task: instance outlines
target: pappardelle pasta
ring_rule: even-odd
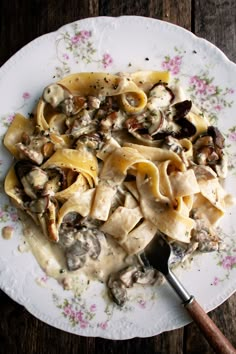
[[[65,288],[71,288],[75,274],[82,272],[107,283],[113,299],[121,306],[127,298],[127,289],[135,283],[150,284],[163,280],[159,272],[145,267],[138,256],[153,238],[158,236],[158,231],[163,232],[173,247],[174,255],[173,264],[183,260],[195,251],[211,251],[219,249],[221,241],[214,228],[225,213],[227,195],[220,182],[227,175],[227,163],[224,151],[224,138],[218,129],[210,125],[206,117],[186,96],[181,88],[170,83],[169,72],[141,71],[130,74],[84,73],[74,74],[48,86],[44,90],[32,118],[27,119],[20,114],[16,115],[4,138],[4,144],[16,160],[5,178],[5,190],[16,207],[25,213],[22,217],[27,224],[26,231],[30,245],[40,264],[47,273],[62,282]]]

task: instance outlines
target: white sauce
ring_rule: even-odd
[[[66,290],[73,290],[76,292],[83,290],[88,283],[88,280],[96,279],[102,282],[106,282],[110,274],[119,270],[129,265],[134,264],[136,257],[128,257],[124,250],[116,243],[111,239],[107,239],[107,247],[102,250],[101,254],[97,260],[88,259],[85,265],[80,269],[73,271],[68,271],[67,269],[65,257],[62,249],[59,244],[55,244],[46,239],[40,230],[40,228],[31,220],[29,216],[21,212],[20,215],[23,227],[23,232],[31,250],[40,266],[47,275],[56,279],[61,283]]]

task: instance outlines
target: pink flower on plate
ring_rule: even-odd
[[[218,277],[214,277],[212,285],[217,286],[219,283],[219,278]]]
[[[206,89],[207,93],[207,94],[212,95],[214,95],[216,92],[216,87],[213,85],[207,85]]]
[[[142,299],[141,298],[138,302],[141,308],[145,308],[146,306],[146,302]]]
[[[108,325],[108,323],[106,320],[105,322],[101,322],[99,325],[100,328],[104,330],[106,330]]]
[[[198,83],[199,79],[195,74],[194,76],[190,77],[190,84],[195,85]]]
[[[77,311],[75,314],[75,319],[79,321],[83,321],[83,312],[81,311]]]
[[[70,305],[68,305],[64,307],[64,314],[68,316],[71,316],[72,310]]]
[[[222,106],[218,104],[219,105],[217,105],[213,108],[217,111],[221,111],[222,110]]]
[[[236,141],[236,132],[233,132],[229,134],[228,138],[232,141]]]
[[[181,64],[182,64],[182,57],[180,56],[174,56],[173,58],[167,57],[165,59],[162,63],[162,67],[165,71],[166,70],[170,71],[173,75],[177,75],[179,73]]]
[[[72,37],[71,40],[72,44],[75,44],[79,42],[81,38],[80,37],[79,35],[76,35]]]
[[[231,94],[234,94],[235,90],[231,88],[232,89],[230,89],[227,91]]]
[[[69,60],[69,55],[66,53],[65,52],[62,56],[65,60]]]
[[[88,325],[88,321],[83,320],[81,321],[80,322],[80,327],[84,329],[85,327],[86,329]]]
[[[92,304],[90,307],[90,311],[93,312],[97,311],[96,310],[96,304]]]
[[[77,34],[71,38],[72,45],[73,44],[75,44],[80,42],[84,43],[90,36],[91,38],[91,31],[81,30],[83,31],[81,31]]]
[[[7,118],[8,123],[11,123],[13,120],[15,116],[14,114],[10,114]]]
[[[91,37],[91,31],[83,30],[80,32],[80,35],[83,41],[84,40],[85,40]]]
[[[229,270],[233,268],[234,265],[235,267],[236,263],[236,256],[227,256],[223,259],[222,264],[223,268]]]
[[[179,73],[180,69],[180,67],[176,65],[177,66],[175,66],[171,69],[171,73],[174,75],[177,75]]]
[[[106,68],[113,63],[113,60],[110,54],[107,53],[103,55],[102,64],[103,62],[103,67]]]
[[[11,213],[10,216],[11,220],[14,222],[18,220],[19,218],[17,213]]]
[[[26,92],[24,92],[22,96],[24,100],[26,100],[30,98],[30,93]]]

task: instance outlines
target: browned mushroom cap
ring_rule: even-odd
[[[175,104],[171,107],[173,118],[175,121],[186,116],[190,111],[192,106],[192,102],[189,100],[184,100],[186,101],[179,102]]]
[[[224,142],[225,140],[223,136],[217,127],[211,126],[209,126],[207,132],[213,139],[214,144],[217,148],[222,149],[224,148]]]
[[[223,156],[224,157],[223,151],[224,145],[224,137],[216,127],[210,126],[205,134],[198,137],[193,146],[194,159],[197,164],[210,165],[216,170],[216,166],[222,165],[220,164],[224,162]]]

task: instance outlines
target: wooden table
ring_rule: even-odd
[[[26,0],[22,1],[12,0],[0,0],[0,66],[23,46],[40,35],[53,31],[62,25],[85,17],[100,16],[140,15],[160,19],[177,24],[207,39],[221,48],[231,60],[236,61],[236,0],[160,0],[84,0],[80,1],[72,0]],[[186,353],[207,354],[213,352],[197,328],[195,324],[191,324],[183,328],[158,335],[154,337],[142,339],[136,338],[124,341],[113,341],[96,338],[86,338],[66,333],[51,327],[30,315],[26,310],[0,291],[0,354],[28,353],[33,354],[52,353],[101,353],[108,354],[137,353],[148,354],[157,353],[180,354]],[[210,317],[236,347],[236,293],[229,300],[210,313]]]

